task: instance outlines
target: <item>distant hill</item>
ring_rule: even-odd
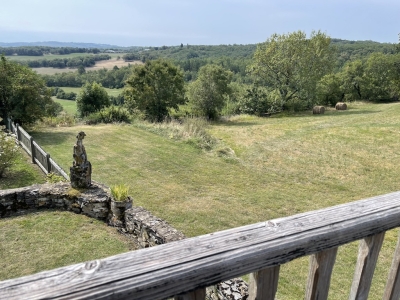
[[[127,48],[127,47],[123,47],[115,45],[106,44],[86,43],[65,42],[49,41],[45,41],[43,42],[20,42],[8,43],[0,42],[0,47],[11,47],[32,46],[37,46],[58,47],[64,47],[85,48],[91,48],[106,49]],[[135,48],[133,47],[128,47],[130,48]]]

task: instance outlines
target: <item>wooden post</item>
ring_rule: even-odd
[[[368,297],[373,275],[378,257],[384,238],[385,232],[384,232],[368,237],[360,241],[359,249],[358,258],[351,289],[349,300],[360,300],[367,299]]]
[[[46,158],[47,168],[47,172],[50,173],[51,171],[50,155],[51,154],[46,153]]]
[[[18,142],[20,142],[20,137],[19,124],[18,123],[14,124],[16,125],[16,134]]]
[[[268,268],[267,268],[250,274],[249,295],[249,300],[263,299],[268,300],[274,300],[277,291],[279,275],[280,265]]]
[[[32,163],[35,163],[35,149],[33,141],[33,137],[30,137],[30,141],[31,155],[31,159]]]
[[[196,290],[195,291],[184,294],[179,295],[174,297],[175,300],[204,300],[206,295],[206,289],[204,288]]]
[[[391,268],[389,273],[388,280],[386,285],[383,299],[386,300],[396,300],[400,298],[400,230],[399,232],[399,236],[397,244],[392,262]]]
[[[319,252],[310,256],[310,266],[307,284],[305,300],[320,300],[327,299],[328,297],[330,283],[332,270],[334,265],[338,247]]]

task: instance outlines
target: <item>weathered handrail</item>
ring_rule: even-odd
[[[367,199],[322,209],[191,238],[154,247],[121,254],[98,260],[72,265],[19,278],[0,282],[0,295],[6,299],[39,299],[43,298],[74,299],[163,299],[174,296],[178,299],[204,299],[204,288],[222,281],[244,274],[253,272],[249,290],[251,299],[274,299],[279,275],[279,266],[301,256],[312,255],[306,299],[327,299],[323,291],[329,289],[330,275],[338,246],[361,239],[360,252],[352,287],[350,299],[366,299],[376,260],[385,231],[400,226],[400,191]],[[399,259],[395,256],[385,293],[385,299],[399,299]]]

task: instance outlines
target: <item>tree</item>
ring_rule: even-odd
[[[31,124],[54,112],[54,102],[51,98],[51,90],[47,88],[44,81],[40,76],[30,69],[7,60],[1,55],[0,64],[0,116],[4,119],[11,116],[15,122],[21,124]],[[47,111],[51,106],[52,108],[52,112]]]
[[[311,107],[316,100],[316,86],[318,81],[326,74],[331,72],[335,63],[334,50],[330,45],[330,38],[321,32],[312,32],[309,39],[304,32],[300,31],[281,35],[274,34],[264,43],[258,45],[254,55],[253,63],[249,70],[264,84],[279,91],[283,104],[288,104],[289,101],[301,101],[307,107]]]
[[[198,73],[198,78],[189,86],[189,98],[194,111],[200,115],[207,117],[209,119],[217,119],[225,103],[225,97],[230,94],[229,84],[232,77],[232,72],[226,70],[221,66],[209,64],[201,67]]]
[[[169,114],[169,109],[173,109],[178,110],[180,104],[186,104],[185,89],[183,74],[181,70],[170,62],[160,59],[157,60],[146,61],[146,64],[135,67],[131,76],[126,82],[127,86],[124,91],[125,103],[130,111],[137,109],[145,113],[145,117],[151,121],[162,122]]]
[[[101,109],[110,105],[109,97],[106,90],[102,86],[102,85],[95,82],[91,83],[86,83],[82,88],[76,99],[78,112],[81,117],[84,117]]]

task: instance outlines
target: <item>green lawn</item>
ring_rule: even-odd
[[[116,89],[104,88],[107,92],[109,96],[118,96],[121,92],[122,94],[123,89]],[[80,87],[59,87],[62,89],[67,93],[73,92],[77,94],[79,94],[79,93],[81,89]]]
[[[18,277],[75,263],[102,258],[120,253],[129,251],[132,247],[131,243],[118,232],[116,228],[107,226],[105,222],[84,216],[65,211],[46,210],[33,212],[26,215],[0,219],[0,252],[2,258],[0,262],[0,280]]]
[[[135,204],[143,206],[189,236],[193,236],[330,206],[399,190],[400,158],[397,153],[400,148],[400,103],[374,105],[370,104],[356,103],[349,105],[349,111],[328,110],[324,115],[313,115],[309,112],[287,117],[260,118],[247,116],[236,117],[211,125],[208,131],[236,153],[236,159],[229,159],[201,151],[184,142],[160,136],[132,125],[105,125],[44,129],[32,133],[35,139],[65,169],[69,168],[76,133],[83,130],[87,135],[84,141],[88,157],[93,167],[93,178],[108,185],[124,183],[128,184]],[[357,254],[357,243],[341,248],[334,271],[330,299],[342,299],[347,297]],[[279,286],[278,299],[299,299],[303,297],[308,265],[305,257],[282,267],[282,276]],[[380,298],[397,238],[397,232],[391,231],[387,235],[373,287],[371,299]]]
[[[17,159],[12,168],[6,170],[4,176],[0,180],[0,189],[8,189],[22,187],[31,185],[37,183],[43,183],[46,181],[46,177],[37,165],[32,164],[30,157],[21,149]]]

